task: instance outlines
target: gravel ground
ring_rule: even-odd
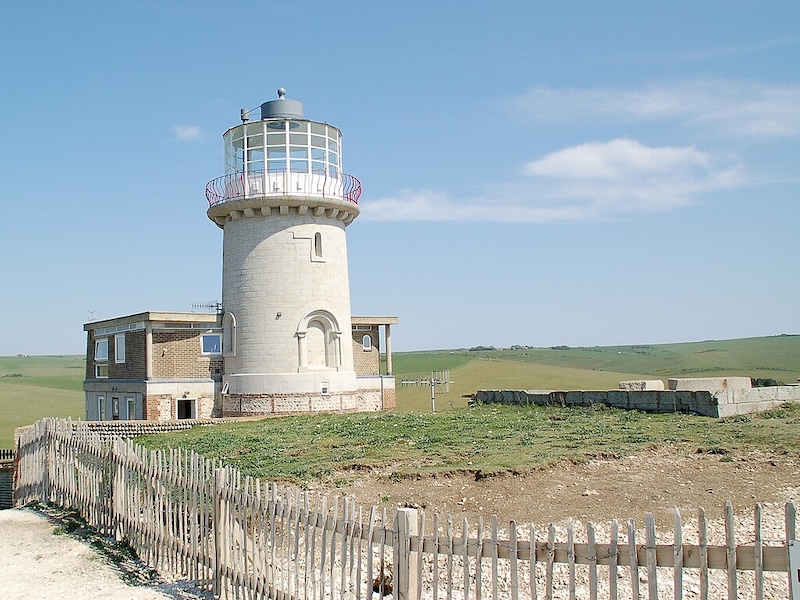
[[[107,600],[137,600],[178,599],[193,600],[213,597],[197,592],[189,582],[168,582],[154,574],[150,569],[128,557],[119,560],[119,556],[112,558],[97,537],[79,532],[59,534],[64,529],[58,515],[27,509],[0,510],[0,540],[3,550],[0,554],[0,597],[12,600],[38,600],[56,598],[60,600],[81,600],[89,598]]]
[[[659,543],[671,543],[672,507],[679,507],[684,517],[684,543],[696,543],[696,507],[705,506],[708,510],[710,544],[722,544],[725,537],[720,505],[728,498],[735,504],[738,544],[753,543],[752,506],[759,501],[764,507],[763,537],[768,545],[781,545],[784,537],[783,503],[800,500],[800,460],[790,455],[758,453],[729,457],[659,449],[620,460],[597,460],[575,465],[568,464],[519,476],[494,477],[478,481],[466,474],[393,482],[369,473],[342,490],[322,490],[347,494],[366,507],[374,503],[391,508],[399,505],[423,507],[427,514],[451,514],[456,522],[467,516],[473,528],[478,516],[498,515],[501,524],[515,518],[520,525],[533,522],[540,537],[550,522],[558,524],[559,540],[563,541],[567,522],[575,524],[576,541],[584,540],[586,520],[597,524],[598,542],[607,541],[608,520],[617,517],[624,525],[626,517],[636,517],[637,535],[642,539],[642,514],[653,511],[657,519]],[[90,598],[141,600],[164,598],[199,600],[213,597],[184,581],[167,581],[91,532],[77,529],[65,535],[64,512],[22,509],[0,511],[0,597],[14,599],[58,598],[62,600]],[[765,598],[787,598],[786,573],[769,573],[765,580]],[[713,573],[709,598],[727,599],[727,583],[722,570]],[[684,598],[699,597],[699,573],[687,570],[683,579]],[[672,598],[672,571],[659,569],[659,598]],[[557,567],[555,598],[568,598],[568,575],[563,565]],[[740,573],[739,598],[754,598],[752,573]],[[588,598],[588,578],[584,567],[577,575],[577,597]],[[623,568],[618,582],[621,598],[630,596],[630,573]],[[600,597],[608,596],[608,574],[601,569]],[[432,571],[425,568],[425,597],[431,596]],[[643,596],[647,589],[646,571],[642,568],[639,579]],[[537,565],[537,579],[542,587],[545,572]],[[530,576],[521,572],[523,590]],[[453,597],[464,597],[456,584]],[[501,584],[501,597],[510,591]],[[456,560],[453,567],[458,574],[461,566]],[[484,596],[491,585],[484,580]],[[440,578],[440,592],[446,591]]]

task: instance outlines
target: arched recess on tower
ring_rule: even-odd
[[[222,348],[224,357],[236,357],[236,319],[234,314],[230,312],[226,312],[223,316],[222,320],[223,336],[223,341]]]
[[[309,313],[301,320],[298,326],[296,335],[298,347],[299,371],[329,369],[338,369],[341,365],[341,331],[334,315],[327,311],[317,310]]]

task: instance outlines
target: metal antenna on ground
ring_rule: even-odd
[[[436,413],[435,395],[437,390],[444,393],[449,393],[450,389],[450,385],[449,370],[433,370],[429,381],[431,389],[431,402],[432,412]]]

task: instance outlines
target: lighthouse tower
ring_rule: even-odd
[[[348,269],[345,227],[359,215],[360,181],[342,171],[342,133],[331,124],[305,119],[301,102],[286,98],[284,89],[278,89],[278,99],[261,104],[259,120],[251,119],[248,111],[242,109],[241,122],[224,133],[225,174],[207,183],[208,217],[223,230],[223,323],[222,350],[224,362],[221,415],[263,414],[331,410],[361,410],[353,358]]]

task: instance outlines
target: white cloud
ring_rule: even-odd
[[[194,140],[199,139],[202,135],[199,127],[195,126],[174,126],[172,129],[173,133],[177,139],[182,140]]]
[[[369,221],[497,222],[516,223],[541,223],[585,220],[586,211],[584,207],[562,203],[551,205],[545,202],[531,203],[512,195],[521,190],[514,190],[511,196],[504,199],[490,198],[454,199],[444,193],[428,191],[403,190],[397,197],[382,198],[362,203],[361,208],[363,219]]]
[[[776,48],[797,45],[800,40],[799,36],[788,36],[754,43],[720,46],[696,50],[687,50],[675,53],[644,54],[638,53],[633,55],[629,54],[624,55],[624,60],[628,62],[634,61],[641,62],[694,62],[701,60],[721,58],[753,54]]]
[[[595,121],[599,118],[610,119],[615,122],[656,121],[677,122],[685,126],[700,128],[728,136],[768,138],[800,138],[800,83],[768,84],[746,81],[710,80],[652,85],[637,89],[602,88],[592,89],[556,89],[538,86],[511,101],[512,109],[535,121]]]
[[[601,143],[588,143],[555,152],[526,164],[522,170],[527,180],[496,186],[492,195],[455,200],[442,192],[405,190],[396,197],[383,198],[363,203],[362,210],[365,220],[382,221],[440,221],[538,223],[591,221],[607,219],[625,213],[669,210],[690,204],[698,194],[740,186],[746,183],[736,166],[717,167],[714,158],[692,147],[650,147],[632,139],[621,138]]]
[[[640,177],[661,176],[697,168],[707,169],[709,165],[709,157],[693,147],[648,147],[635,140],[621,138],[604,143],[587,143],[552,153],[541,159],[529,163],[524,167],[527,174],[537,176],[573,178],[594,178],[608,180],[622,180]]]

